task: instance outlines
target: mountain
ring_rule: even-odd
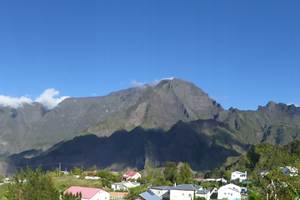
[[[7,155],[20,152],[31,149],[46,149],[55,144],[64,140],[69,140],[76,136],[92,133],[100,137],[106,136],[110,136],[113,132],[124,129],[129,131],[137,127],[148,129],[157,128],[166,130],[179,121],[191,121],[201,119],[210,119],[215,117],[223,108],[213,100],[204,92],[193,84],[179,79],[161,80],[157,85],[146,85],[139,87],[132,88],[112,93],[106,96],[98,97],[76,98],[69,98],[65,100],[52,110],[46,110],[40,103],[26,104],[18,108],[0,107],[0,154]]]
[[[293,105],[288,105],[280,103],[269,102],[266,106],[259,106],[256,111],[243,111],[236,109],[230,109],[227,111],[223,111],[219,114],[218,119],[224,123],[226,123],[239,139],[242,143],[251,144],[267,143],[283,145],[287,144],[295,140],[300,139],[300,108]]]
[[[166,161],[189,162],[194,169],[205,170],[214,169],[232,160],[228,158],[245,154],[250,146],[265,143],[277,145],[285,145],[300,138],[300,108],[293,105],[271,102],[264,106],[259,106],[257,110],[240,110],[233,108],[226,110],[199,88],[193,84],[179,79],[167,79],[155,84],[151,84],[119,91],[100,97],[72,98],[66,99],[50,111],[38,103],[26,104],[18,108],[0,107],[0,154],[7,159],[0,169],[7,168],[11,169],[29,165],[33,167],[41,165],[48,169],[55,166],[60,162],[66,164],[68,168],[78,165],[88,167],[95,165],[99,167],[109,167],[115,169],[130,167],[142,168],[149,162],[153,163],[158,166]]]

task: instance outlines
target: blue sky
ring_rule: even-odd
[[[19,96],[25,95],[31,98],[37,98],[46,88],[55,88],[64,96],[80,96],[103,95],[119,89],[130,87],[134,81],[141,82],[150,82],[166,77],[178,77],[193,82],[208,93],[225,107],[235,107],[243,109],[255,109],[259,105],[263,105],[270,101],[300,104],[300,11],[300,1],[252,0],[228,0],[224,1],[208,0],[93,0],[86,1],[70,0],[2,0],[0,6],[0,95]]]

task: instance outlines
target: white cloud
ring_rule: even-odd
[[[135,80],[133,80],[132,82],[131,80],[131,85],[134,87],[141,87],[145,85],[145,83]]]
[[[70,97],[66,96],[59,97],[59,91],[53,88],[48,88],[50,89],[46,89],[35,101],[40,103],[44,105],[46,108],[51,109],[55,107],[61,102],[67,98],[69,98]]]
[[[33,101],[29,98],[24,96],[20,97],[12,97],[8,96],[0,95],[0,106],[8,107],[17,108],[25,104],[31,104]]]
[[[2,95],[0,95],[0,106],[16,108],[18,108],[24,105],[25,104],[31,104],[34,102],[38,102],[42,104],[43,104],[44,107],[48,109],[51,109],[55,107],[61,102],[65,99],[69,97],[68,96],[64,96],[60,97],[59,95],[59,91],[58,91],[53,88],[48,88],[50,89],[47,89],[38,97],[34,100],[28,97],[24,96],[18,97],[14,97]]]

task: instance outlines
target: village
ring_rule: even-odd
[[[136,170],[127,170],[122,174],[104,170],[99,171],[95,170],[90,170],[84,171],[77,168],[71,172],[66,170],[57,172],[60,174],[53,180],[59,181],[66,180],[60,185],[64,187],[71,183],[75,183],[67,187],[63,193],[73,195],[80,195],[81,200],[243,200],[250,199],[249,197],[248,184],[252,182],[247,173],[247,171],[231,171],[229,180],[227,180],[223,177],[219,178],[209,178],[193,177],[188,184],[188,182],[177,184],[157,185],[147,183],[147,178],[143,177],[143,173]],[[298,177],[298,169],[291,166],[279,167],[279,169],[284,176],[291,177]],[[2,187],[11,184],[11,178],[5,177],[0,185]],[[260,177],[263,178],[269,174],[270,171],[264,170],[260,172]],[[56,172],[52,172],[56,176],[57,176]],[[271,183],[268,187],[272,187]]]

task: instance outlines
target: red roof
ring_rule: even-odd
[[[127,177],[132,177],[136,175],[138,173],[134,171],[129,171],[127,172],[122,176]]]
[[[65,193],[72,194],[74,195],[82,193],[81,194],[83,199],[91,199],[93,197],[99,192],[104,191],[98,188],[78,187],[80,186],[72,186],[66,190]]]

